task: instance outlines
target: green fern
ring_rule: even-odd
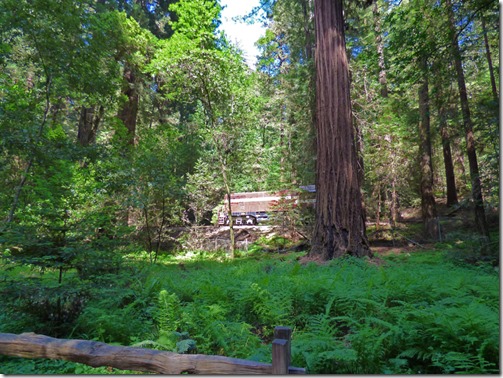
[[[166,290],[160,290],[158,298],[158,307],[156,315],[156,320],[160,330],[166,332],[177,331],[179,327],[180,316],[181,308],[180,301],[176,294],[174,293],[169,294]]]
[[[499,360],[498,328],[499,292],[497,275],[482,274],[478,271],[447,264],[431,263],[423,256],[424,263],[420,262],[412,267],[402,260],[379,267],[371,266],[363,261],[343,259],[320,266],[314,264],[300,265],[294,260],[281,261],[267,257],[260,261],[235,261],[223,263],[198,261],[182,270],[175,266],[165,271],[157,269],[154,274],[160,277],[168,296],[175,293],[179,301],[164,307],[179,308],[177,329],[187,331],[196,343],[199,353],[218,354],[242,358],[253,356],[271,357],[259,346],[270,344],[274,325],[288,325],[294,328],[292,344],[293,365],[307,367],[310,373],[377,374],[387,373],[398,374],[433,373],[438,374],[449,371],[456,373],[478,372],[482,374],[494,372]],[[468,356],[466,366],[455,361],[459,356]]]
[[[335,319],[325,313],[311,316],[305,330],[297,335],[295,339],[292,343],[292,358],[295,363],[307,367],[308,371],[320,374],[338,372],[353,372],[357,358],[357,353],[344,338],[338,337],[339,331],[339,324]]]
[[[239,358],[247,358],[260,344],[259,338],[251,332],[252,326],[244,322],[234,321],[228,320],[229,314],[226,308],[217,304],[205,305],[199,302],[193,302],[185,305],[182,317],[183,326],[192,334],[196,336],[193,337],[197,343],[198,353],[224,355]]]
[[[142,347],[148,347],[153,349],[173,351],[179,353],[188,353],[196,350],[196,342],[190,338],[187,332],[178,332],[180,328],[181,322],[182,306],[178,296],[174,293],[169,293],[164,289],[159,292],[157,302],[157,308],[155,314],[155,318],[158,328],[158,334],[156,340],[144,340],[135,344],[135,346]]]

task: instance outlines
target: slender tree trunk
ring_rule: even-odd
[[[357,169],[359,185],[360,189],[363,185],[364,181],[364,145],[363,134],[360,127],[354,122],[355,135],[356,135],[355,145],[357,157]],[[363,195],[362,196],[362,215],[364,219],[367,219],[366,207]]]
[[[435,86],[432,91],[436,94],[434,98],[435,106],[438,112],[439,131],[441,136],[443,157],[446,181],[445,180],[447,202],[447,206],[452,206],[458,203],[455,172],[451,144],[451,140],[449,134],[447,121],[449,117],[456,112],[456,107],[452,100],[452,88],[450,80],[446,82],[442,79],[446,76],[444,71],[440,68],[445,64],[442,62],[433,66]],[[451,88],[446,91],[445,88]]]
[[[285,176],[285,163],[287,154],[287,150],[285,146],[285,124],[286,120],[284,118],[284,113],[282,109],[280,127],[279,131],[280,133],[279,148],[281,152],[280,161],[280,175],[279,180],[281,184],[282,188],[286,181]],[[283,110],[283,105],[282,108]]]
[[[342,0],[315,0],[315,18],[317,43],[315,57],[316,68],[317,120],[316,218],[310,257],[326,260],[342,256],[346,254],[362,257],[371,255],[365,231],[365,220],[363,216],[361,195],[357,169],[357,160],[351,110],[349,72],[345,44]]]
[[[128,132],[128,144],[134,146],[136,143],[136,127],[139,98],[136,86],[136,78],[132,68],[128,67],[127,63],[124,69],[122,94],[126,97],[126,101],[124,102],[119,110],[117,117],[122,121]],[[131,218],[132,212],[132,207],[129,207],[123,210],[125,211],[126,223],[128,226],[132,226],[135,222],[135,220]]]
[[[382,203],[381,187],[379,182],[377,190],[378,199],[377,200],[376,221],[376,230],[379,230],[380,228],[380,219]]]
[[[164,232],[164,228],[166,225],[166,197],[164,194],[164,189],[162,195],[161,217],[161,223],[159,227],[158,226],[157,238],[157,242],[155,252],[154,263],[156,263],[157,259],[158,258],[161,244],[161,239]]]
[[[449,28],[451,39],[451,48],[457,75],[460,100],[462,112],[467,152],[469,163],[472,192],[472,196],[474,203],[475,222],[479,233],[486,237],[489,237],[489,233],[484,209],[482,191],[475,144],[475,140],[468,99],[460,49],[458,44],[458,40],[456,32],[455,21],[451,0],[446,0],[446,4],[449,21]]]
[[[420,190],[421,194],[422,216],[425,236],[430,239],[434,240],[438,238],[438,227],[436,219],[437,216],[435,200],[433,192],[433,176],[432,153],[430,127],[429,90],[426,67],[426,59],[422,58],[422,69],[424,77],[423,81],[420,85],[419,90],[419,111],[420,115],[419,130],[421,145],[421,158],[420,162],[421,178]]]
[[[442,141],[443,155],[446,179],[447,199],[447,206],[452,206],[458,203],[457,191],[456,189],[454,168],[451,149],[450,140],[447,129],[446,117],[445,112],[445,107],[440,107],[439,112],[440,132]]]
[[[226,193],[227,204],[228,210],[229,228],[230,248],[231,258],[235,258],[235,251],[236,247],[235,240],[234,224],[232,216],[231,197],[231,191],[227,174],[227,166],[225,163],[224,158],[220,153],[220,160],[224,185]]]
[[[136,129],[139,100],[138,92],[136,86],[137,85],[136,81],[135,74],[131,68],[126,67],[124,73],[124,82],[123,93],[127,99],[118,113],[118,118],[121,120],[128,131],[129,136],[128,143],[132,145],[136,145]]]
[[[379,71],[380,94],[383,99],[388,99],[387,75],[384,51],[384,44],[382,36],[381,19],[377,0],[373,0],[373,5],[372,9],[373,15],[374,29],[375,41],[377,50]],[[384,140],[389,141],[391,158],[391,169],[389,172],[389,182],[391,183],[390,204],[390,223],[395,226],[398,215],[398,205],[397,200],[398,196],[396,192],[396,179],[395,158],[392,140],[393,140],[392,135],[385,135]]]
[[[222,177],[227,199],[229,226],[230,250],[231,258],[235,258],[235,252],[236,246],[235,241],[234,224],[232,216],[231,197],[231,189],[230,180],[227,173],[228,163],[225,156],[226,152],[225,143],[220,139],[216,132],[217,121],[214,116],[213,106],[206,81],[204,77],[200,77],[201,81],[202,87],[206,96],[205,100],[207,109],[206,108],[207,119],[209,123],[208,125],[213,130],[211,134],[214,145],[217,151],[222,173]]]
[[[392,227],[395,227],[398,219],[398,210],[399,206],[397,189],[396,188],[397,180],[395,156],[393,154],[391,165],[391,180],[392,178],[391,186],[391,190],[390,213],[390,222]]]
[[[483,15],[481,15],[481,21],[485,47],[489,70],[491,85],[493,96],[494,99],[496,103],[499,103],[499,96],[497,90],[496,82],[494,72],[491,54],[490,48],[487,35],[487,31],[485,21],[485,19]]]
[[[307,62],[310,70],[314,67],[315,36],[312,29],[312,20],[313,16],[312,9],[313,0],[302,0],[305,42],[305,50]],[[309,77],[309,91],[308,98],[311,123],[309,130],[309,137],[306,141],[305,148],[306,152],[304,153],[307,155],[316,151],[316,143],[314,131],[316,123],[316,78],[314,74],[314,69]]]
[[[453,158],[454,167],[460,173],[456,176],[458,179],[456,185],[457,188],[464,188],[468,187],[469,183],[468,177],[465,166],[465,159],[463,149],[459,142],[455,140],[452,140]]]
[[[398,200],[397,185],[397,157],[394,148],[393,139],[393,135],[390,134],[385,136],[386,139],[389,143],[390,156],[389,169],[389,173],[388,177],[390,182],[390,188],[387,193],[389,200],[389,222],[392,227],[395,227],[398,219],[399,204]]]
[[[388,97],[387,79],[384,52],[384,44],[382,38],[381,27],[381,23],[377,1],[378,0],[373,0],[373,14],[374,24],[375,38],[377,50],[378,57],[379,73],[379,81],[381,88],[381,95],[384,99]]]

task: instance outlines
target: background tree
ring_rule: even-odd
[[[448,21],[449,33],[451,41],[451,50],[457,75],[458,87],[463,118],[463,122],[465,133],[466,148],[469,161],[470,173],[472,188],[472,197],[474,204],[475,222],[480,233],[485,237],[489,237],[483,202],[481,183],[475,144],[475,140],[466,86],[464,71],[462,65],[463,64],[458,42],[457,34],[453,9],[451,1],[446,0],[446,9],[448,17]]]
[[[433,174],[432,151],[430,117],[430,107],[429,84],[427,68],[427,57],[421,57],[420,68],[424,74],[423,80],[419,85],[418,95],[419,101],[419,113],[420,117],[419,124],[420,146],[420,155],[421,183],[420,187],[421,195],[421,203],[424,231],[427,237],[434,240],[438,239],[438,223],[436,205],[433,190]]]
[[[454,163],[451,144],[452,136],[455,132],[449,124],[449,120],[455,118],[456,107],[453,103],[453,96],[455,96],[452,85],[453,79],[451,70],[444,66],[442,61],[432,63],[432,75],[434,80],[432,84],[432,102],[437,112],[438,124],[438,132],[441,138],[442,152],[445,174],[445,183],[446,202],[447,206],[453,206],[458,204],[458,196],[456,184],[456,179]],[[443,56],[438,58],[443,60]]]
[[[264,37],[257,42],[261,52],[257,64],[260,78],[261,92],[265,100],[261,111],[265,141],[266,153],[273,152],[278,157],[272,157],[274,161],[280,161],[279,167],[270,164],[265,168],[280,176],[275,179],[271,177],[273,188],[279,189],[291,184],[295,186],[313,184],[315,179],[314,157],[315,153],[314,130],[314,59],[313,55],[314,41],[313,1],[270,1],[261,5],[267,18],[268,27]],[[282,187],[276,186],[283,181]]]
[[[230,208],[230,195],[234,190],[233,175],[232,170],[241,153],[241,136],[246,128],[251,96],[247,94],[249,90],[251,74],[247,73],[242,57],[234,51],[223,38],[217,39],[215,29],[221,8],[212,1],[202,0],[198,2],[183,1],[170,8],[178,13],[178,21],[172,24],[175,34],[162,48],[152,65],[163,87],[169,90],[168,96],[177,96],[182,102],[198,104],[202,140],[216,164],[213,169],[218,169],[222,176],[223,191],[227,196],[230,225],[231,255],[233,257],[235,248],[233,224]]]

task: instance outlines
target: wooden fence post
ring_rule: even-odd
[[[283,339],[274,339],[272,343],[272,375],[284,374],[288,374],[288,358],[287,347],[288,341]]]
[[[279,326],[274,328],[274,336],[275,338],[272,343],[272,374],[288,374],[291,356],[291,345],[290,341],[292,330],[288,327]]]

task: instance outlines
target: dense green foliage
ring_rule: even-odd
[[[281,255],[241,251],[242,257],[230,261],[225,255],[201,253],[165,259],[160,264],[147,265],[148,256],[127,261],[118,275],[102,275],[80,283],[82,310],[79,315],[67,323],[70,329],[67,336],[188,353],[216,354],[270,362],[273,326],[285,325],[293,328],[292,365],[306,367],[312,373],[376,374],[397,373],[452,373],[479,374],[496,373],[499,369],[499,289],[498,274],[489,266],[474,267],[451,260],[448,253],[438,250],[390,255],[378,266],[367,261],[351,258],[340,259],[321,266],[311,263],[304,265],[297,261],[302,254]],[[56,328],[43,320],[53,309],[32,304],[33,312],[22,311],[24,317],[12,316],[22,310],[18,307],[27,300],[19,297],[12,303],[2,302],[1,332],[34,331],[52,333]],[[2,373],[103,373],[104,369],[85,369],[75,364],[2,358]],[[2,289],[18,279],[19,275],[36,280],[39,272],[19,269],[2,274]],[[71,293],[60,293],[69,306]]]
[[[254,71],[245,64],[242,52],[219,29],[222,8],[216,0],[115,1],[111,0],[1,0],[0,15],[0,332],[36,332],[56,337],[88,339],[188,353],[201,353],[270,361],[273,326],[284,325],[293,327],[293,365],[305,367],[312,373],[499,373],[498,215],[499,197],[499,5],[493,0],[453,2],[454,25],[458,38],[469,100],[484,200],[492,231],[490,241],[472,233],[473,221],[467,217],[447,229],[446,217],[437,218],[443,237],[434,250],[386,257],[384,265],[349,258],[320,265],[298,263],[304,252],[289,255],[269,253],[291,246],[286,238],[262,239],[230,260],[225,252],[195,251],[177,229],[210,224],[226,192],[288,189],[315,183],[314,102],[316,88],[313,78],[315,39],[312,0],[264,0],[245,20],[262,22],[268,29],[258,43],[261,52]],[[444,1],[346,1],[346,33],[351,75],[351,96],[365,206],[372,236],[390,233],[387,240],[426,243],[419,224],[402,224],[400,216],[420,207],[418,88],[422,81],[429,80],[434,196],[440,204],[446,197],[447,186],[443,148],[450,145],[458,203],[444,213],[470,211],[472,204],[462,113],[450,44],[449,19]],[[58,361],[0,358],[0,373],[35,374],[104,374],[121,372]],[[295,208],[271,218],[279,224],[295,227],[309,223]]]
[[[0,218],[27,228],[41,221],[51,222],[56,218],[71,229],[84,218],[92,228],[107,228],[108,234],[124,234],[128,225],[147,234],[137,235],[155,256],[163,228],[187,223],[206,224],[226,191],[274,190],[315,183],[313,54],[315,43],[311,1],[264,1],[248,20],[259,17],[268,27],[258,44],[261,51],[255,72],[246,66],[241,53],[219,30],[221,8],[218,2],[207,0],[190,1],[130,2],[62,1],[57,13],[47,1],[6,1],[0,5],[0,178],[4,184],[0,190]],[[347,43],[352,75],[352,105],[364,178],[362,187],[369,220],[387,220],[404,208],[420,204],[418,157],[418,111],[417,90],[420,80],[427,77],[431,83],[430,93],[435,197],[445,198],[446,187],[442,146],[450,142],[458,198],[467,197],[471,190],[455,76],[448,47],[446,7],[431,1],[393,3],[380,0],[370,7],[359,2],[347,5]],[[499,35],[497,31],[498,10],[494,1],[468,2],[454,6],[467,83],[485,202],[489,207],[499,204],[499,94],[491,90],[490,81],[498,82]],[[37,239],[55,239],[54,230],[37,231]],[[427,59],[429,69],[421,76],[418,69],[418,57]]]

